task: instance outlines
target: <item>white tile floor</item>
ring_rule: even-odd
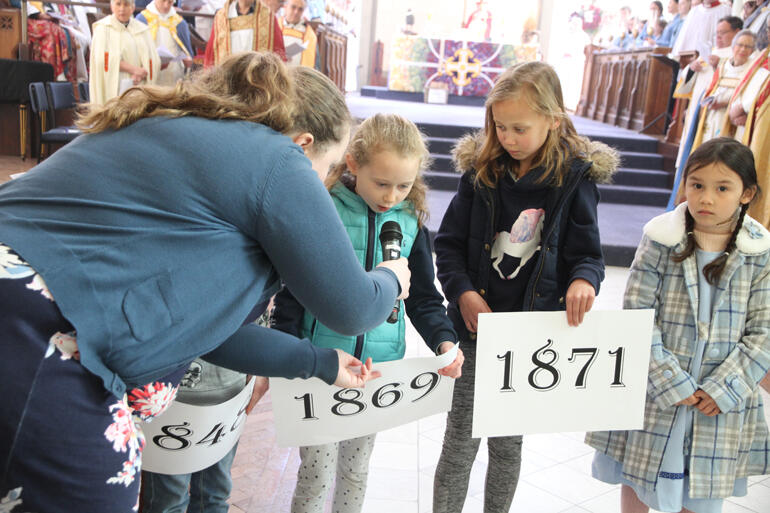
[[[592,478],[589,474],[593,451],[583,443],[584,433],[525,435],[521,476],[511,511],[525,513],[617,513],[619,509],[619,487],[607,485]],[[364,509],[365,513],[430,513],[433,476],[441,448],[446,415],[437,415],[402,427],[382,432],[378,436],[371,462],[368,491]],[[722,513],[770,513],[770,475],[751,479],[747,497],[729,499]],[[628,270],[623,268],[609,268],[594,310],[620,309]],[[463,511],[467,513],[483,512],[483,488],[487,462],[486,445],[483,441],[472,470],[468,494]],[[416,342],[408,344],[407,356],[428,355],[428,351],[413,330],[407,334],[408,340]]]

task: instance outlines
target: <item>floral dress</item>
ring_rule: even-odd
[[[0,409],[0,513],[19,511],[28,513],[56,511],[111,512],[137,511],[142,450],[146,442],[137,421],[146,421],[162,413],[173,400],[187,365],[158,381],[131,389],[120,399],[106,389],[101,380],[80,364],[76,332],[60,311],[41,276],[9,247],[0,243],[0,372],[12,378],[12,386],[1,393]],[[59,410],[67,411],[70,421],[63,425],[51,425],[47,413]],[[63,488],[70,490],[69,499],[62,499],[59,491]],[[25,485],[32,487],[34,482],[35,494],[24,494]]]

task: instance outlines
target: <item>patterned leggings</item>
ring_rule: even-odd
[[[149,419],[161,413],[174,398],[185,367],[159,381],[129,391],[125,397],[119,399],[106,389],[100,379],[81,365],[75,330],[62,315],[40,275],[7,246],[0,244],[0,387],[3,396],[0,402],[0,512],[8,512],[16,505],[19,511],[34,513],[69,511],[82,513],[129,512],[138,508],[139,480],[144,437],[136,421]]]
[[[342,441],[338,443],[300,447],[300,455],[301,461],[291,509],[291,513],[323,513],[326,497],[336,473],[336,481],[332,513],[359,513],[362,509],[367,484],[369,461],[372,453],[376,434]]]

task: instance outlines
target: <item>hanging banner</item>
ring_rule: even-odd
[[[220,460],[230,451],[239,438],[246,420],[245,410],[253,390],[253,382],[249,382],[239,394],[224,403],[208,406],[197,406],[175,401],[162,414],[148,422],[141,422],[146,441],[142,457],[142,469],[163,474],[188,474],[207,468]]]
[[[439,375],[437,370],[450,364],[456,357],[457,351],[456,347],[441,356],[413,358],[375,364],[373,368],[381,372],[382,376],[366,383],[365,388],[342,388],[327,384],[315,377],[307,380],[270,378],[270,386],[276,430],[277,444],[281,447],[319,445],[364,436],[450,410],[454,379]]]
[[[479,315],[472,437],[483,437],[558,432],[638,429],[642,428],[654,315],[654,310],[600,311],[588,312],[579,327],[569,327],[565,312],[484,313]]]

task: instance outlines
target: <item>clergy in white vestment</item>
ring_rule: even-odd
[[[678,57],[681,53],[693,51],[697,51],[701,57],[707,58],[714,43],[717,23],[720,19],[731,15],[731,9],[727,2],[721,2],[717,0],[705,0],[702,3],[692,8],[683,23],[671,52],[673,56]]]
[[[278,17],[283,35],[283,39],[287,57],[289,63],[297,65],[302,65],[310,67],[315,67],[316,56],[317,38],[315,33],[312,27],[306,23],[303,16],[307,5],[306,0],[288,0],[284,5],[284,15]],[[305,49],[297,51],[300,46]]]
[[[725,133],[729,124],[729,119],[727,115],[727,108],[734,93],[742,78],[751,65],[750,58],[754,51],[756,43],[756,36],[752,31],[744,30],[737,34],[733,41],[732,48],[732,58],[721,61],[701,102],[702,107],[697,131],[692,146],[693,151],[704,142],[717,137],[724,136],[731,137],[732,133]]]
[[[149,26],[151,35],[156,44],[156,48],[164,48],[173,58],[166,67],[161,69],[157,84],[171,86],[184,77],[186,68],[192,67],[192,57],[193,53],[190,40],[189,28],[186,21],[176,12],[173,6],[174,0],[154,0],[135,18]]]
[[[745,128],[741,142],[750,147],[754,156],[759,186],[761,191],[770,191],[770,75],[770,48],[765,48],[752,63],[748,71],[744,76],[736,90],[735,98],[764,75],[765,78],[759,90],[754,96],[753,103],[743,124]],[[747,213],[760,222],[766,227],[770,226],[770,195],[766,193],[759,195],[758,199],[752,202]],[[770,392],[770,372],[763,380],[763,387]]]
[[[757,7],[744,21],[744,27],[756,33],[764,26],[770,14],[770,0],[759,1]]]
[[[761,90],[770,73],[767,69],[761,66],[752,66],[749,73],[743,75],[740,83],[735,90],[730,100],[727,110],[729,117],[724,121],[722,130],[723,136],[732,136],[737,140],[745,143],[744,135],[748,113],[752,111]],[[752,53],[755,49],[757,39],[755,33],[749,30],[740,32],[748,36],[745,42],[749,46],[748,38],[753,38]],[[750,59],[753,63],[757,57],[752,54]],[[744,51],[750,51],[746,47]]]
[[[160,70],[160,60],[148,26],[132,17],[134,6],[134,0],[111,0],[110,6],[113,14],[94,23],[90,64],[91,75],[89,85],[91,103],[104,104],[110,99],[120,94],[134,85],[155,84]]]
[[[752,65],[750,58],[753,54],[757,36],[749,30],[741,30],[733,40],[731,58],[721,60],[699,104],[698,117],[692,120],[694,126],[697,121],[697,127],[692,127],[687,137],[681,139],[680,148],[684,148],[680,156],[671,196],[668,205],[669,210],[678,204],[684,199],[684,183],[681,179],[684,166],[690,154],[703,143],[711,139],[722,136],[731,137],[732,133],[727,108],[731,104],[731,100],[743,78]]]
[[[716,36],[716,46],[710,50],[710,55],[706,57],[699,56],[680,71],[679,78],[673,97],[690,101],[686,110],[685,118],[681,140],[683,141],[687,139],[693,116],[697,109],[697,103],[710,84],[715,71],[721,59],[726,59],[732,56],[732,50],[731,45],[734,38],[741,29],[740,20],[735,17],[721,20],[717,25]],[[676,163],[677,169],[681,162],[681,157],[686,145],[680,144]]]

